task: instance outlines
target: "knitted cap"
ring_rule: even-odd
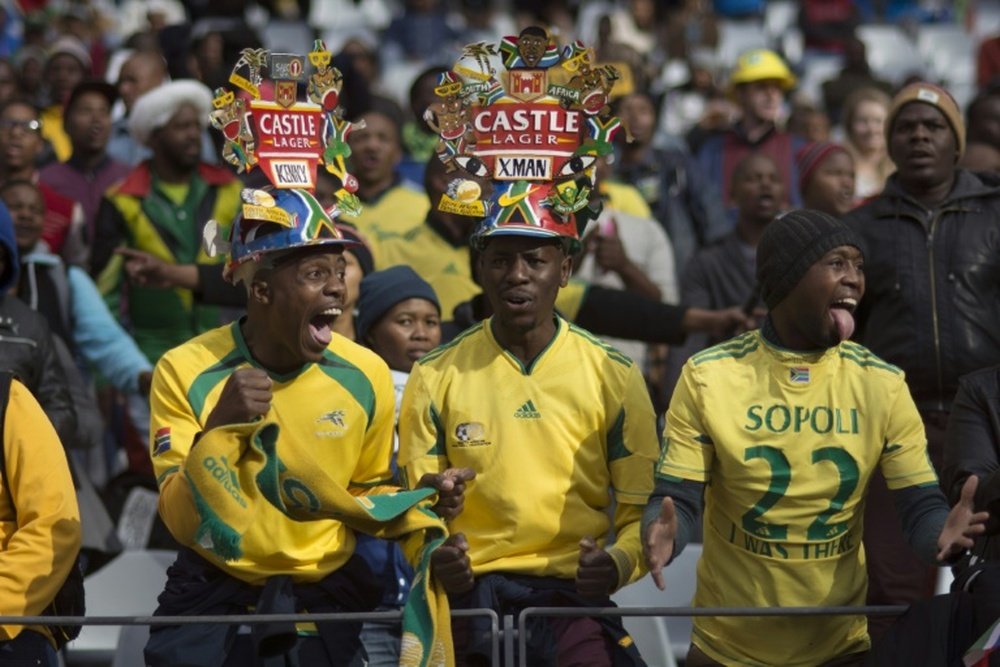
[[[411,268],[405,265],[398,265],[388,269],[377,271],[365,276],[361,283],[359,300],[357,304],[358,312],[356,324],[358,341],[363,340],[372,327],[391,309],[397,304],[412,298],[421,298],[433,304],[440,313],[441,307],[435,292],[430,284],[425,281]]]
[[[964,152],[966,140],[966,131],[962,115],[955,100],[945,89],[933,84],[921,81],[913,83],[905,87],[893,98],[889,111],[885,128],[887,144],[891,139],[891,135],[896,118],[905,105],[915,102],[920,102],[928,104],[936,108],[944,115],[954,134],[959,155]]]
[[[846,153],[846,148],[836,143],[823,141],[806,144],[796,152],[795,157],[799,173],[799,191],[803,192],[816,169],[831,155],[839,151]]]
[[[853,246],[864,252],[862,239],[846,223],[820,211],[802,209],[791,211],[776,219],[767,226],[757,247],[756,262],[756,273],[762,297],[768,308],[774,308],[793,290],[812,265],[832,249],[846,245]]]

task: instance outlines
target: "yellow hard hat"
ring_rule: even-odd
[[[738,57],[736,65],[731,74],[729,83],[732,90],[736,85],[764,80],[777,80],[783,90],[789,90],[795,86],[797,80],[781,57],[773,51],[765,49],[755,49],[743,53]]]

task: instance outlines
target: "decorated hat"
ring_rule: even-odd
[[[241,172],[260,168],[272,184],[266,188],[242,190],[243,209],[229,227],[227,240],[222,240],[223,226],[213,221],[205,226],[204,239],[207,252],[212,256],[228,253],[224,276],[233,283],[248,277],[241,268],[284,251],[323,245],[355,245],[338,231],[334,221],[341,212],[360,213],[356,178],[348,172],[345,159],[351,155],[346,137],[361,125],[346,121],[338,105],[343,76],[331,63],[330,54],[321,40],[316,40],[308,55],[270,52],[266,49],[244,49],[233,68],[229,81],[237,90],[220,87],[213,92],[210,123],[224,135],[222,158]],[[340,180],[335,193],[337,204],[325,211],[314,195],[317,169],[321,166]],[[297,99],[300,86],[306,90],[306,100]]]
[[[541,27],[528,27],[518,35],[503,38],[498,45],[479,42],[467,46],[452,70],[443,74],[435,91],[438,98],[426,111],[423,119],[440,137],[435,152],[453,178],[437,206],[441,210],[480,219],[471,240],[478,245],[497,235],[520,235],[566,238],[576,244],[587,220],[598,212],[589,204],[594,185],[596,159],[613,151],[611,143],[622,126],[606,104],[618,73],[612,66],[595,67],[593,53],[580,41],[572,43],[561,54]],[[498,56],[507,71],[498,76],[490,62]],[[493,187],[481,189],[479,181],[490,179]]]

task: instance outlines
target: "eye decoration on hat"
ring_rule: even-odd
[[[454,178],[438,204],[439,210],[482,219],[473,237],[473,243],[501,233],[566,237],[577,242],[586,217],[594,216],[599,203],[591,204],[597,160],[613,151],[612,141],[623,126],[608,105],[618,73],[612,66],[596,66],[593,52],[577,40],[560,52],[544,29],[533,25],[516,36],[503,37],[498,47],[484,42],[468,45],[451,70],[442,75],[435,91],[439,99],[426,110],[424,120],[440,137],[436,154]],[[484,198],[478,179],[492,179],[491,196]],[[499,78],[492,62],[499,58],[507,72]]]
[[[240,280],[239,267],[250,260],[259,261],[267,254],[313,245],[353,244],[340,234],[333,221],[340,213],[360,214],[360,201],[355,194],[358,180],[347,171],[346,158],[350,156],[347,136],[361,125],[345,121],[339,103],[344,76],[331,64],[332,57],[322,40],[316,40],[308,55],[273,53],[265,49],[243,49],[229,79],[240,90],[236,93],[223,87],[215,90],[210,121],[225,136],[222,157],[240,172],[261,168],[272,184],[267,189],[244,189],[242,211],[228,230],[228,241],[222,241],[222,225],[211,220],[204,230],[204,244],[210,256],[229,253],[223,275],[233,282]],[[338,202],[329,210],[324,210],[313,193],[316,187],[316,169],[319,164],[341,181],[334,194]],[[299,86],[305,89],[307,100],[298,100]]]

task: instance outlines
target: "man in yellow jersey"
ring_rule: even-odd
[[[410,481],[457,466],[472,468],[477,474],[464,498],[464,510],[450,522],[451,538],[431,555],[432,571],[448,592],[453,608],[489,607],[504,615],[534,605],[610,606],[609,593],[645,574],[638,529],[642,508],[653,486],[653,468],[658,452],[654,415],[640,369],[631,360],[555,313],[557,291],[567,283],[578,235],[574,217],[563,218],[542,203],[547,189],[529,190],[515,183],[500,185],[500,201],[519,208],[519,213],[485,217],[471,240],[479,253],[478,274],[494,315],[418,361],[413,368],[401,407],[399,465]],[[529,664],[644,664],[618,618],[533,619],[528,646]],[[461,665],[485,664],[483,637],[474,624],[460,632],[456,621],[456,656]]]
[[[251,608],[320,611],[360,611],[373,609],[381,595],[378,583],[362,560],[354,555],[355,535],[347,525],[334,519],[295,520],[249,484],[241,484],[241,465],[249,459],[243,444],[230,455],[206,455],[205,447],[217,447],[223,438],[260,420],[279,427],[280,467],[322,471],[354,497],[394,491],[389,468],[394,420],[394,394],[389,369],[375,354],[332,332],[331,326],[345,304],[343,247],[348,245],[314,197],[302,189],[272,191],[244,190],[244,200],[258,203],[245,207],[232,232],[231,257],[224,271],[228,280],[246,285],[248,296],[247,316],[233,324],[213,329],[166,353],[156,367],[151,394],[152,429],[151,454],[160,489],[159,513],[175,538],[185,546],[170,570],[157,614],[244,613]],[[267,631],[245,633],[235,626],[209,625],[199,629],[189,625],[154,628],[145,654],[149,665],[255,665],[266,652]],[[360,623],[317,624],[318,629],[304,629],[288,656],[304,665],[361,665],[365,657],[358,637]],[[229,495],[253,517],[245,526],[227,531]],[[205,479],[204,467],[225,491],[220,502],[199,479]],[[448,489],[455,487],[444,475],[422,481]]]
[[[946,562],[970,546],[989,515],[972,510],[976,479],[971,477],[950,514],[927,456],[924,430],[901,371],[848,339],[854,328],[853,313],[865,289],[861,239],[845,224],[820,211],[798,210],[782,216],[767,227],[757,247],[757,278],[770,313],[761,331],[750,332],[695,355],[686,363],[668,411],[663,450],[656,472],[656,486],[644,515],[644,547],[653,578],[663,588],[661,568],[684,548],[704,500],[704,549],[699,565],[694,605],[712,607],[835,606],[864,604],[867,584],[861,525],[868,483],[874,470],[880,467],[893,493],[909,543],[928,562]],[[819,616],[815,617],[697,617],[687,665],[859,665],[870,644],[864,616]]]

